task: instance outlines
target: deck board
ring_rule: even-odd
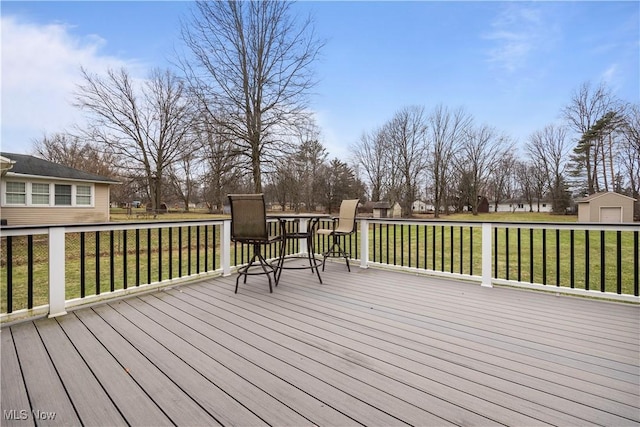
[[[3,411],[10,411],[8,416],[3,414],[2,426],[12,426],[16,425],[25,426],[33,426],[35,423],[32,417],[24,418],[28,415],[29,401],[22,375],[19,361],[16,352],[11,330],[7,328],[0,331],[1,342],[0,347],[1,355],[0,359],[2,364],[1,369],[0,397],[1,403],[0,405]]]
[[[328,323],[317,317],[310,323],[303,311],[308,313],[313,309],[312,305],[301,307],[302,312],[287,318],[269,308],[267,304],[259,311],[254,309],[255,314],[276,319],[281,323],[280,329],[290,329],[288,334],[304,338],[305,334],[310,334],[323,340],[325,350],[335,347],[334,354],[344,353],[343,349],[348,348],[351,354],[360,356],[365,355],[372,359],[380,359],[392,365],[384,367],[386,375],[397,378],[409,370],[414,375],[429,377],[432,381],[424,389],[431,391],[435,388],[442,389],[443,394],[455,394],[456,390],[465,390],[456,400],[464,398],[473,391],[476,397],[486,404],[486,417],[506,410],[495,406],[512,397],[501,391],[515,383],[523,385],[520,397],[535,401],[534,396],[541,396],[543,406],[566,408],[566,403],[558,402],[558,398],[569,394],[584,399],[586,404],[608,404],[614,412],[634,411],[630,406],[637,400],[637,396],[619,393],[617,397],[627,400],[625,404],[619,404],[611,400],[611,390],[598,388],[587,383],[582,387],[590,387],[590,393],[585,393],[557,382],[557,375],[550,375],[540,379],[527,375],[522,375],[518,370],[535,368],[534,366],[511,363],[507,360],[491,363],[483,363],[466,356],[461,360],[446,360],[431,354],[430,345],[398,346],[397,340],[380,330],[374,335],[360,333],[338,325]],[[224,290],[199,286],[184,291],[191,294],[195,289],[214,297],[215,305],[223,308]],[[281,302],[278,306],[288,313],[296,313]],[[494,393],[495,405],[489,405],[487,396]],[[548,389],[542,394],[535,391],[543,387]],[[531,408],[533,416],[542,408]],[[453,351],[451,357],[460,358]],[[593,391],[599,391],[600,395],[593,395]],[[468,407],[476,407],[477,401]],[[473,363],[474,369],[466,368]],[[547,371],[540,370],[544,375]]]
[[[322,286],[309,270],[287,270],[271,295],[262,277],[252,277],[234,294],[235,276],[213,278],[77,310],[58,318],[23,322],[2,328],[2,410],[56,411],[55,424],[114,425],[418,425],[617,425],[640,425],[640,306],[505,288],[483,288],[476,284],[371,268],[347,270],[343,263],[327,263]],[[33,425],[33,420],[8,420],[5,415],[1,425]]]
[[[185,393],[182,389],[173,382],[139,350],[133,343],[128,341],[114,330],[101,316],[92,310],[80,310],[75,313],[81,322],[87,326],[104,347],[122,365],[118,373],[122,374],[122,370],[133,378],[140,386],[156,403],[159,407],[170,419],[174,424],[195,425],[201,425],[210,424],[218,421],[194,401],[190,395]]]
[[[36,326],[53,364],[78,414],[84,425],[90,426],[121,425],[125,423],[124,419],[75,349],[58,324],[54,322],[38,322]]]
[[[495,405],[499,405],[506,400],[512,399],[514,395],[521,399],[510,405],[517,408],[520,402],[530,419],[527,424],[531,423],[534,417],[542,417],[545,422],[556,424],[566,425],[571,420],[563,415],[563,411],[572,411],[571,418],[584,417],[584,421],[578,423],[590,422],[597,423],[600,415],[599,411],[592,412],[582,404],[575,404],[570,401],[561,400],[564,394],[560,391],[553,390],[557,394],[539,393],[534,386],[517,388],[513,386],[520,383],[502,380],[499,376],[480,375],[476,370],[468,370],[466,379],[461,381],[458,377],[461,369],[460,364],[450,364],[447,374],[439,370],[430,372],[430,376],[440,383],[456,389],[465,394],[473,391],[477,399],[481,401],[493,400]],[[403,329],[404,325],[395,319],[386,332],[395,334]],[[373,328],[380,323],[376,314],[368,317],[366,327]],[[615,410],[633,412],[627,405],[618,405],[614,402],[610,405]],[[420,365],[429,367],[429,363],[419,355],[415,357]],[[486,417],[496,413],[496,407],[486,409]],[[359,319],[355,318],[347,318],[345,324],[357,323]],[[301,307],[302,312],[308,312],[314,310],[313,306]],[[509,424],[523,424],[524,420],[512,419]],[[362,355],[365,350],[357,348],[352,354]],[[348,308],[341,308],[339,314],[343,315],[347,312]],[[322,314],[338,314],[324,310]],[[596,398],[593,402],[598,402],[603,398]],[[282,292],[278,298],[285,299]],[[509,393],[502,392],[503,389],[508,389]],[[428,389],[433,389],[433,385],[429,385]],[[214,303],[218,304],[218,298],[216,298]],[[573,391],[566,388],[562,391]],[[374,352],[380,354],[379,349]],[[428,351],[427,347],[422,351]],[[449,395],[453,391],[449,389]],[[260,296],[259,291],[255,294]],[[315,320],[316,324],[319,318]]]
[[[34,323],[27,323],[17,328],[12,328],[13,337],[31,407],[27,408],[16,408],[22,410],[27,410],[29,418],[34,418],[33,413],[55,413],[54,419],[36,419],[37,425],[80,425],[78,416],[52,361],[49,357],[48,352],[41,339]]]
[[[270,416],[281,416],[283,412],[289,413],[293,407],[300,413],[310,412],[314,414],[314,421],[319,424],[328,425],[345,425],[354,421],[311,396],[304,393],[299,393],[297,388],[274,374],[264,367],[264,360],[257,364],[246,359],[245,354],[239,354],[198,332],[179,320],[188,319],[185,313],[170,305],[164,304],[160,301],[152,301],[132,300],[127,303],[137,311],[161,323],[176,336],[180,336],[180,340],[174,339],[171,345],[177,347],[189,357],[194,350],[207,355],[206,365],[198,368],[205,370],[215,367],[216,383],[253,410],[261,414],[263,418]],[[222,382],[219,377],[220,370],[228,371],[228,379]],[[274,411],[281,412],[269,416]],[[302,424],[310,423],[308,420]]]
[[[286,420],[292,420],[301,425],[309,421],[301,417],[296,417],[295,413],[268,395],[252,389],[251,384],[219,364],[215,364],[211,357],[202,352],[181,350],[189,343],[183,341],[177,336],[142,314],[126,303],[117,303],[115,307],[107,306],[99,307],[96,311],[127,339],[136,342],[136,347],[171,379],[183,389],[190,389],[200,405],[210,411],[221,424],[249,425],[265,422],[272,424],[281,424]],[[253,403],[255,411],[261,415],[261,419],[248,409]],[[235,401],[228,393],[234,393]],[[224,391],[232,386],[234,390]]]
[[[88,367],[127,421],[132,425],[144,425],[167,426],[172,425],[171,421],[153,400],[125,369],[78,318],[75,312],[58,318],[55,321],[60,325],[74,345]]]

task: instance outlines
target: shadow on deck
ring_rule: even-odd
[[[329,263],[321,285],[310,271],[285,270],[279,286],[270,295],[265,277],[252,277],[234,294],[235,276],[216,278],[74,311],[60,318],[31,321],[2,328],[2,425],[26,425],[49,420],[50,424],[97,425],[358,425],[588,425],[640,425],[640,382],[639,361],[640,306],[606,302],[504,288],[483,288],[478,285],[375,269],[347,271],[343,264]]]

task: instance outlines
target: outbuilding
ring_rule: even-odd
[[[585,222],[618,223],[623,222],[633,222],[633,211],[635,199],[615,192],[598,192],[577,201],[578,209],[578,222]]]
[[[380,201],[373,204],[373,218],[400,218],[402,215],[402,211],[401,206],[397,202],[392,205],[387,201]]]

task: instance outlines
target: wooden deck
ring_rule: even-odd
[[[504,288],[483,288],[478,285],[374,269],[347,271],[344,264],[328,263],[322,286],[310,271],[284,271],[280,285],[269,295],[266,278],[253,276],[234,294],[235,276],[213,279],[74,311],[63,317],[26,322],[1,329],[1,387],[2,425],[194,425],[346,426],[351,425],[504,425],[619,426],[640,424],[640,306],[605,302]]]

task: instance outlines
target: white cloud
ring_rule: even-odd
[[[18,17],[2,16],[1,22],[2,74],[1,78],[2,90],[2,151],[30,152],[33,139],[40,139],[44,133],[49,134],[65,130],[82,121],[82,116],[79,110],[72,106],[73,92],[80,81],[80,67],[83,66],[94,72],[100,72],[110,68],[117,68],[130,65],[125,60],[100,54],[100,49],[107,42],[95,34],[80,38],[71,35],[69,26],[61,24],[38,25],[21,21]]]
[[[539,9],[515,3],[508,3],[506,7],[493,22],[491,31],[483,36],[484,38],[493,41],[493,46],[487,53],[489,62],[493,63],[510,73],[517,71],[525,67],[532,53],[541,48],[544,44],[549,31],[549,25],[544,22]]]
[[[623,78],[620,72],[619,66],[617,63],[613,63],[601,73],[601,81],[607,84],[607,86],[611,88],[615,91],[618,91],[623,85]]]

